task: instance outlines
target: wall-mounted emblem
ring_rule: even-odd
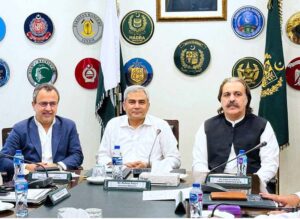
[[[52,37],[53,33],[53,24],[51,20],[46,14],[39,12],[35,13],[34,13],[27,17],[24,24],[24,31],[27,38],[31,41],[38,44],[44,43],[46,42]]]
[[[147,86],[151,81],[153,77],[153,71],[151,66],[145,59],[139,58],[133,58],[126,63],[124,67],[125,71],[126,81],[127,85],[138,85]]]
[[[300,12],[298,12],[294,14],[288,19],[286,26],[286,31],[288,36],[291,41],[297,44],[300,44]]]
[[[47,83],[49,83],[54,84],[57,78],[57,71],[56,67],[49,59],[41,58],[37,58],[31,62],[27,70],[27,75],[28,79],[32,86],[34,86],[34,87],[40,84]]]
[[[251,39],[256,37],[260,34],[263,29],[264,25],[264,17],[262,13],[258,8],[251,6],[246,6],[239,8],[233,15],[231,23],[232,23],[232,28],[235,34],[239,37],[245,39]]]
[[[144,44],[150,40],[153,34],[154,30],[154,24],[152,19],[146,12],[138,10],[134,10],[136,11],[132,11],[125,15],[126,16],[122,19],[121,26],[121,32],[124,39],[131,44],[138,45]]]
[[[199,40],[195,39],[189,39],[180,43],[177,47],[174,53],[174,61],[176,66],[179,70],[185,74],[192,75],[192,76],[197,75],[205,71],[209,64],[210,60],[210,52],[206,44]]]
[[[6,30],[6,28],[4,20],[0,17],[0,41],[2,41],[5,36]]]
[[[246,58],[239,59],[235,64],[232,70],[232,76],[240,78],[244,80],[248,85],[251,89],[258,87],[261,84],[263,75],[263,70],[264,68],[262,64],[258,59],[251,57],[244,57]]]
[[[89,89],[93,89],[97,88],[98,84],[99,71],[100,67],[100,62],[97,60],[93,58],[84,58],[86,59],[82,59],[77,65],[75,69],[75,77],[78,84],[84,88]]]
[[[289,85],[290,86],[295,89],[300,90],[300,57],[298,57],[294,59],[287,65],[286,70],[286,80]]]
[[[4,85],[8,82],[10,76],[10,72],[9,68],[7,64],[4,60],[0,59],[0,87]]]
[[[85,44],[93,44],[100,40],[102,36],[103,30],[103,23],[100,17],[97,15],[91,12],[86,12],[79,14],[75,19],[73,23],[73,32],[76,38],[81,42]]]

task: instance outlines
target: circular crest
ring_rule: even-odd
[[[128,86],[133,85],[138,85],[147,86],[151,81],[153,77],[153,71],[151,65],[145,60],[141,58],[133,58],[126,63],[124,67],[125,69],[126,82]]]
[[[233,14],[232,21],[232,28],[235,34],[239,37],[245,39],[251,39],[256,37],[260,34],[263,29],[264,25],[264,17],[261,11],[255,7],[251,6],[245,6],[240,8]]]
[[[6,27],[4,22],[2,18],[0,16],[0,41],[4,39],[3,38],[5,37],[6,30]]]
[[[103,30],[103,23],[100,17],[97,15],[91,12],[85,12],[78,15],[73,22],[73,32],[76,38],[81,42],[85,44],[93,44],[100,40],[102,36]]]
[[[38,13],[34,13],[27,17],[24,24],[24,31],[27,38],[31,41],[38,44],[44,43],[50,39],[52,37],[53,33],[53,24],[51,20],[47,15],[43,13],[37,12]]]
[[[10,76],[10,72],[9,68],[7,64],[4,60],[0,59],[0,87],[4,85],[8,82]]]
[[[232,76],[240,78],[244,80],[248,85],[251,89],[258,87],[261,84],[263,75],[263,70],[264,68],[261,62],[257,59],[253,57],[244,57],[246,58],[239,59],[235,64],[232,70]]]
[[[288,19],[286,26],[286,31],[288,36],[291,41],[297,44],[300,44],[300,12],[298,12],[294,14]]]
[[[210,60],[210,52],[206,44],[199,40],[195,39],[189,39],[180,43],[177,47],[174,53],[174,61],[176,66],[179,70],[185,74],[192,75],[192,76],[197,75],[205,71],[209,64]]]
[[[289,85],[290,86],[295,89],[300,90],[300,57],[298,57],[294,59],[287,65],[286,70],[286,80]]]
[[[79,85],[87,89],[93,89],[97,88],[98,84],[99,71],[100,67],[100,62],[97,60],[93,58],[84,58],[86,59],[82,59],[77,65],[75,69],[75,77]]]
[[[27,70],[27,75],[28,79],[32,86],[34,86],[34,87],[40,84],[47,83],[49,83],[54,84],[57,78],[57,71],[56,67],[50,60],[43,58],[37,58],[31,62]]]
[[[138,10],[134,10],[126,14],[122,20],[121,25],[121,32],[123,37],[128,43],[136,45],[140,45],[145,43],[149,41],[151,38],[153,34],[154,30],[154,24],[152,19],[146,12]]]

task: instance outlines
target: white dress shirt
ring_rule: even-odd
[[[52,150],[52,132],[53,124],[54,124],[56,120],[55,117],[49,129],[48,128],[48,132],[46,132],[41,123],[34,117],[34,120],[38,128],[38,131],[41,144],[42,158],[42,162],[49,163],[53,163]],[[67,169],[66,165],[62,162],[58,162],[58,165],[64,169],[65,170]]]
[[[279,164],[279,146],[276,137],[272,128],[269,122],[267,122],[265,129],[260,138],[260,142],[267,141],[267,145],[261,148],[259,154],[261,161],[261,167],[256,173],[265,186],[267,182],[275,176],[277,172]],[[197,133],[195,138],[195,142],[193,148],[193,171],[204,172],[209,172],[208,165],[207,139],[204,129],[204,122],[200,127]],[[233,162],[228,163],[225,167],[224,172],[227,173],[237,173],[236,160],[231,161]],[[236,155],[232,144],[230,155],[228,159],[229,160],[233,159]],[[243,119],[243,118],[239,120],[234,122],[228,120],[233,126],[237,123]]]
[[[167,122],[159,118],[149,115],[147,115],[143,124],[136,128],[131,127],[128,122],[128,117],[125,115],[111,119],[107,125],[99,148],[97,159],[97,163],[102,163],[106,164],[111,162],[113,149],[115,145],[120,145],[120,149],[123,157],[123,163],[125,164],[129,162],[140,161],[148,163],[149,155],[150,157],[150,163],[161,161],[167,162],[172,168],[179,168],[181,163],[180,160],[180,155],[177,146],[177,141],[170,127]],[[156,141],[157,130],[162,130],[158,135]],[[153,147],[152,153],[150,154],[152,147]]]

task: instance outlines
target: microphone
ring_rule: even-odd
[[[262,147],[266,146],[267,144],[268,143],[264,141],[254,147],[246,151],[246,152],[235,157],[230,160],[226,161],[211,169],[207,174],[205,178],[204,184],[202,188],[202,190],[207,192],[222,191],[226,191],[226,189],[221,186],[218,185],[213,183],[207,183],[208,177],[212,172],[221,167],[234,160],[235,160],[244,155],[246,155],[251,152]]]
[[[23,161],[30,164],[34,164],[43,169],[46,175],[46,178],[34,180],[28,183],[29,187],[34,188],[43,188],[48,186],[52,184],[53,183],[53,179],[52,178],[48,176],[48,172],[46,168],[42,165],[38,163],[37,163],[24,159],[21,160]],[[5,154],[0,151],[0,156],[1,156],[14,159],[14,156],[7,154]]]
[[[153,143],[148,157],[148,162],[147,167],[150,168],[151,168],[150,161],[150,160],[154,146],[156,142],[158,136],[161,132],[161,129],[157,129],[156,131],[156,135]]]

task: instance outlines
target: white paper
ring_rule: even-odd
[[[144,201],[155,200],[175,200],[175,199],[178,195],[179,191],[182,191],[183,195],[183,199],[185,199],[189,198],[189,193],[192,188],[190,187],[183,189],[169,190],[165,190],[147,191],[143,191],[143,199]]]

